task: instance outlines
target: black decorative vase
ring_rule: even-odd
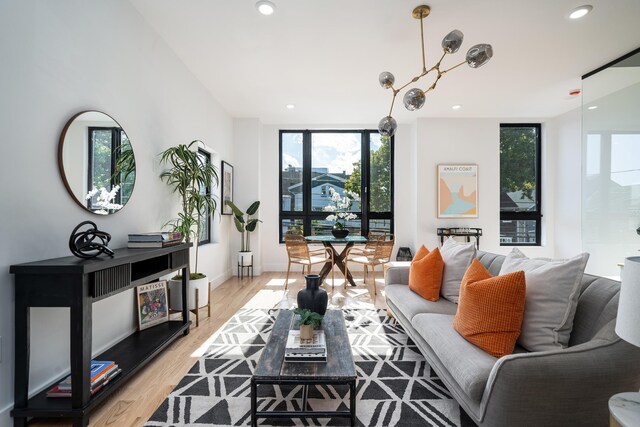
[[[337,228],[333,228],[332,230],[332,234],[335,238],[342,239],[347,237],[349,233],[349,230],[347,229],[341,228],[343,229]]]
[[[325,315],[328,302],[328,296],[325,290],[320,288],[321,278],[319,275],[305,275],[306,283],[306,289],[300,290],[297,296],[297,304],[300,309],[308,309],[321,315]]]

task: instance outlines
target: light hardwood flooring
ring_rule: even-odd
[[[90,415],[90,427],[130,427],[143,425],[206,349],[206,341],[216,331],[236,312],[242,307],[253,308],[290,308],[295,304],[298,291],[304,286],[304,279],[300,271],[291,272],[288,289],[284,291],[285,273],[268,272],[256,277],[240,279],[235,276],[211,291],[211,318],[206,318],[206,309],[201,309],[200,326],[195,328],[195,316],[191,315],[192,324],[189,335],[179,338],[147,365],[143,370],[121,387]],[[346,308],[361,309],[386,308],[383,294],[384,288],[382,273],[378,267],[376,284],[379,291],[375,297],[373,291],[373,280],[370,273],[364,285],[362,272],[352,270],[357,286],[343,286],[343,275],[336,269],[334,291],[331,290],[330,274],[322,287],[329,293],[329,308]],[[58,426],[71,426],[70,420],[39,420],[29,425],[41,427]]]

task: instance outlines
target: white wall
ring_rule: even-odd
[[[17,0],[0,2],[0,55],[3,65],[0,69],[0,109],[1,149],[3,162],[1,182],[0,263],[4,269],[0,279],[0,335],[2,339],[0,370],[0,426],[11,425],[7,410],[13,403],[13,329],[14,287],[9,265],[36,260],[70,255],[67,245],[69,233],[80,221],[93,220],[102,229],[113,234],[112,247],[125,246],[127,233],[156,230],[177,212],[177,201],[158,177],[157,154],[169,146],[197,139],[205,141],[220,157],[233,163],[232,120],[129,3],[124,1],[89,2],[82,0]],[[58,139],[65,123],[74,113],[90,109],[101,110],[113,116],[125,129],[133,144],[137,162],[137,178],[132,198],[122,211],[108,217],[89,214],[78,206],[67,193],[59,176],[56,157]],[[31,391],[37,390],[69,368],[69,323],[66,309],[36,309],[31,313]],[[98,350],[127,335],[135,326],[131,291],[94,304],[94,351]],[[207,245],[200,250],[201,270],[218,283],[229,277],[228,221],[214,220],[213,225],[221,243]]]

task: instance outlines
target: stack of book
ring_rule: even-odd
[[[110,380],[122,371],[114,361],[94,361],[91,362],[91,382],[90,391],[92,395],[94,394],[104,387]],[[47,392],[47,397],[71,397],[72,386],[71,381],[71,375],[69,375],[59,383]]]
[[[287,340],[284,359],[289,362],[327,362],[327,351],[325,335],[323,330],[314,330],[312,339],[304,340],[300,339],[300,330],[290,330]]]
[[[148,232],[150,233],[128,234],[128,248],[159,248],[177,245],[181,243],[182,239],[182,236],[180,232]]]

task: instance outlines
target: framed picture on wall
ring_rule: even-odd
[[[221,174],[222,178],[222,182],[221,191],[222,191],[221,198],[222,206],[221,213],[224,215],[232,215],[233,211],[226,203],[228,201],[233,201],[233,166],[226,162],[222,160]]]
[[[169,321],[169,315],[167,293],[167,281],[159,281],[150,283],[136,287],[136,301],[138,317],[138,324],[140,331],[148,328]]]
[[[444,165],[438,165],[438,187],[437,214],[438,218],[478,218],[478,165],[450,164]]]

